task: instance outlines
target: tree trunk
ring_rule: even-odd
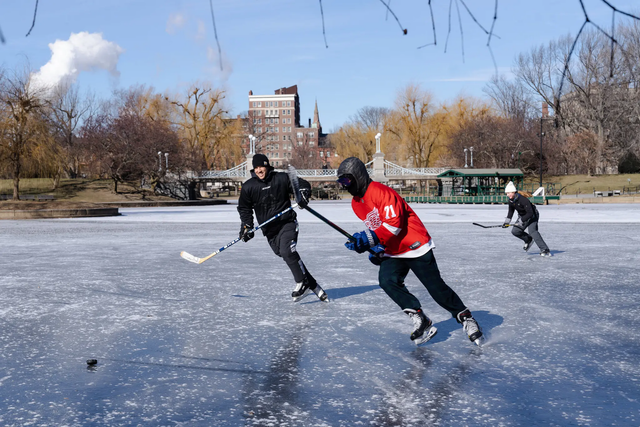
[[[15,201],[19,200],[19,192],[20,170],[20,157],[18,153],[14,153],[12,157],[13,159],[13,164],[14,168],[13,175],[13,200]]]

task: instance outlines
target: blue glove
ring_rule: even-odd
[[[358,253],[363,253],[380,242],[374,231],[367,229],[365,230],[354,234],[353,239],[345,243],[345,247],[350,250],[354,250]]]
[[[372,247],[371,249],[374,253],[369,253],[369,258],[370,262],[377,266],[381,265],[382,261],[384,260],[383,255],[385,251],[385,247],[381,244],[377,244],[377,245]]]

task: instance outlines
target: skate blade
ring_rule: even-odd
[[[479,347],[481,347],[485,345],[486,341],[485,336],[483,335],[474,341],[472,342],[475,344]]]
[[[320,301],[325,302],[329,302],[329,299],[327,293],[322,289],[318,286],[313,291],[319,299]]]
[[[437,328],[433,326],[431,326],[429,330],[421,336],[414,340],[414,343],[418,346],[423,344],[427,342],[437,334]]]
[[[308,287],[303,294],[299,296],[293,297],[292,296],[293,302],[298,302],[302,300],[308,296],[312,293],[310,289]]]

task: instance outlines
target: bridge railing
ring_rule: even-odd
[[[217,170],[212,170],[202,171],[200,174],[200,178],[204,179],[211,178],[247,178],[247,163],[246,161],[228,170],[221,171]]]
[[[406,168],[395,164],[385,160],[384,162],[385,168],[385,176],[398,176],[407,175],[411,176],[420,175],[435,177],[449,168]]]

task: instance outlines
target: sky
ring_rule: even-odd
[[[483,88],[496,71],[509,76],[515,56],[566,34],[576,34],[585,19],[579,0],[525,2],[499,1],[490,53],[486,32],[475,24],[460,2],[452,3],[451,29],[449,33],[449,2],[433,2],[437,44],[433,46],[434,37],[427,2],[414,0],[389,2],[397,21],[380,0],[323,1],[321,14],[319,0],[212,0],[221,55],[217,45],[208,1],[80,0],[54,0],[39,2],[35,25],[29,36],[25,37],[32,25],[35,1],[4,2],[0,8],[0,28],[6,41],[0,47],[0,65],[12,69],[28,64],[38,78],[47,83],[65,80],[78,82],[82,90],[90,90],[101,97],[108,97],[113,90],[138,85],[150,86],[163,93],[185,92],[194,82],[209,82],[226,91],[226,105],[232,116],[247,111],[249,90],[256,94],[272,94],[275,89],[298,84],[302,122],[313,116],[314,102],[318,102],[321,123],[325,132],[332,132],[365,106],[392,108],[398,92],[408,84],[416,84],[433,93],[439,102],[449,102],[460,96],[484,97]],[[604,28],[611,28],[612,12],[601,0],[583,0],[590,19]],[[494,13],[494,2],[490,0],[465,2],[484,29],[491,29]],[[631,11],[639,9],[636,0],[611,1],[620,10]],[[323,37],[322,15],[324,20],[327,48]],[[456,7],[460,9],[461,34]]]
[[[122,209],[118,217],[0,222],[0,425],[5,426],[282,426],[300,427],[551,426],[640,426],[640,338],[634,317],[640,296],[640,204],[541,205],[539,229],[554,257],[540,257],[536,245],[526,253],[509,229],[476,227],[471,223],[500,224],[508,210],[505,205],[453,205],[411,204],[435,241],[434,253],[443,278],[471,310],[488,338],[483,348],[472,344],[449,313],[436,304],[411,272],[404,281],[439,331],[429,342],[418,347],[409,339],[413,323],[378,286],[378,270],[366,257],[344,248],[345,237],[304,210],[297,210],[300,230],[297,248],[305,264],[330,296],[325,304],[312,295],[295,304],[289,296],[295,282],[284,262],[273,254],[261,232],[248,243],[239,242],[199,266],[179,257],[180,250],[204,257],[238,236],[239,220],[236,204]],[[364,228],[346,200],[310,202],[315,210],[351,234]]]

